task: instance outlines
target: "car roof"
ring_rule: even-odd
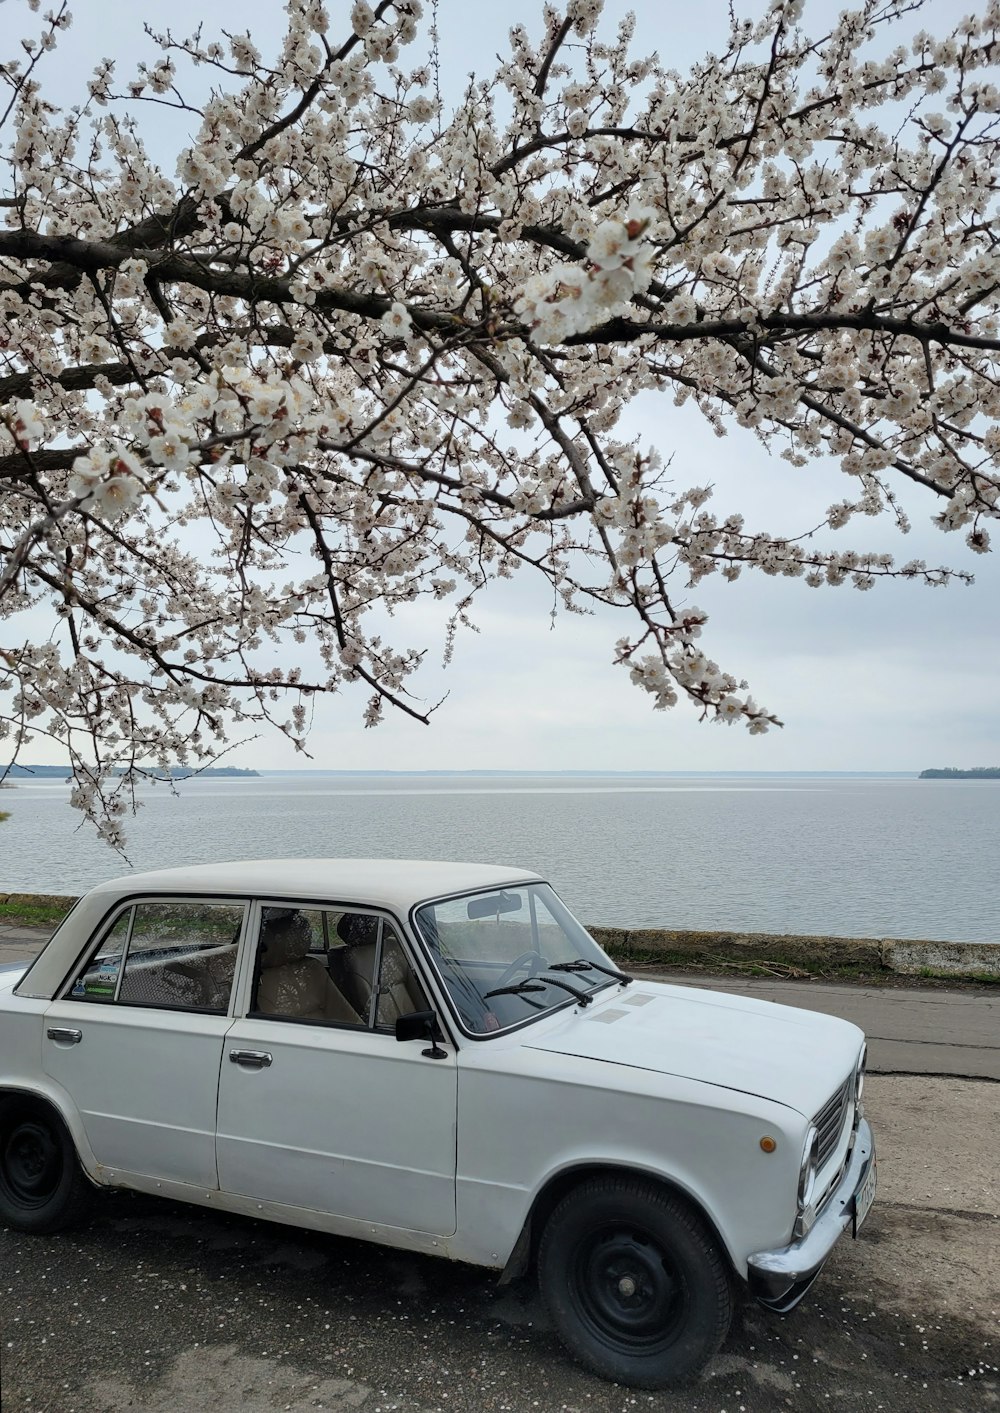
[[[365,906],[389,910],[404,919],[413,906],[434,898],[542,880],[538,874],[516,867],[426,860],[322,858],[253,860],[185,866],[148,872],[134,872],[99,884],[81,899],[34,961],[16,988],[17,994],[50,999],[91,936],[120,899],[164,895],[251,898]]]
[[[418,903],[437,897],[520,882],[539,881],[538,874],[516,867],[456,862],[404,859],[317,858],[253,860],[195,865],[125,875],[98,885],[91,894],[123,896],[183,892],[338,901],[387,908],[403,915]]]

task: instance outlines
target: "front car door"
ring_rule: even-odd
[[[427,1043],[396,1041],[394,1029],[397,1016],[429,1007],[392,920],[372,912],[268,903],[255,910],[256,948],[253,965],[241,983],[240,1015],[227,1034],[219,1087],[217,1155],[220,1187],[226,1192],[357,1221],[438,1235],[455,1232],[457,1074],[455,1050],[442,1048],[443,1059],[426,1057]]]
[[[107,1169],[216,1189],[215,1124],[218,1080],[239,942],[247,909],[245,903],[176,898],[153,898],[127,903],[111,916],[84,960],[46,1010],[43,1034],[43,1063],[46,1073],[72,1097],[96,1160]]]

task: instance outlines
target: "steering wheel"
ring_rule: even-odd
[[[524,952],[514,959],[503,971],[494,984],[496,988],[507,986],[523,967],[529,966],[530,968],[527,979],[545,968],[547,962],[537,952],[530,950]]]

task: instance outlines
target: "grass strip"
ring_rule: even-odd
[[[66,906],[42,903],[37,905],[15,904],[0,901],[0,921],[27,926],[35,926],[53,928],[62,920],[68,910]]]

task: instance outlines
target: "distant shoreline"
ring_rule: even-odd
[[[460,769],[448,768],[417,770],[297,768],[263,769],[228,767],[211,767],[193,772],[179,767],[171,777],[161,776],[156,778],[177,780],[209,777],[216,779],[255,779],[291,776],[360,779],[484,778],[491,779],[729,779],[752,780],[775,779],[884,779],[915,780],[919,775],[913,770],[667,770],[523,769]],[[69,779],[69,766],[17,766],[8,769],[8,779]]]
[[[959,779],[963,780],[978,779],[1000,780],[1000,767],[978,767],[969,769],[947,768],[931,768],[920,772],[919,779]]]
[[[558,769],[543,770],[521,769],[502,770],[488,769],[432,769],[415,771],[393,770],[348,770],[288,768],[284,770],[262,770],[257,773],[263,778],[292,775],[350,778],[453,778],[624,779],[819,779],[839,778],[916,780],[916,771],[845,771],[823,770],[800,771],[680,770],[616,770]]]
[[[144,779],[181,780],[202,776],[230,778],[258,778],[259,773],[255,769],[232,767],[209,767],[199,770],[193,770],[183,767],[176,767],[168,772],[142,768],[141,775]],[[71,766],[14,764],[6,767],[0,767],[0,775],[6,775],[6,779],[67,779],[72,775]],[[116,774],[125,773],[119,770]]]

